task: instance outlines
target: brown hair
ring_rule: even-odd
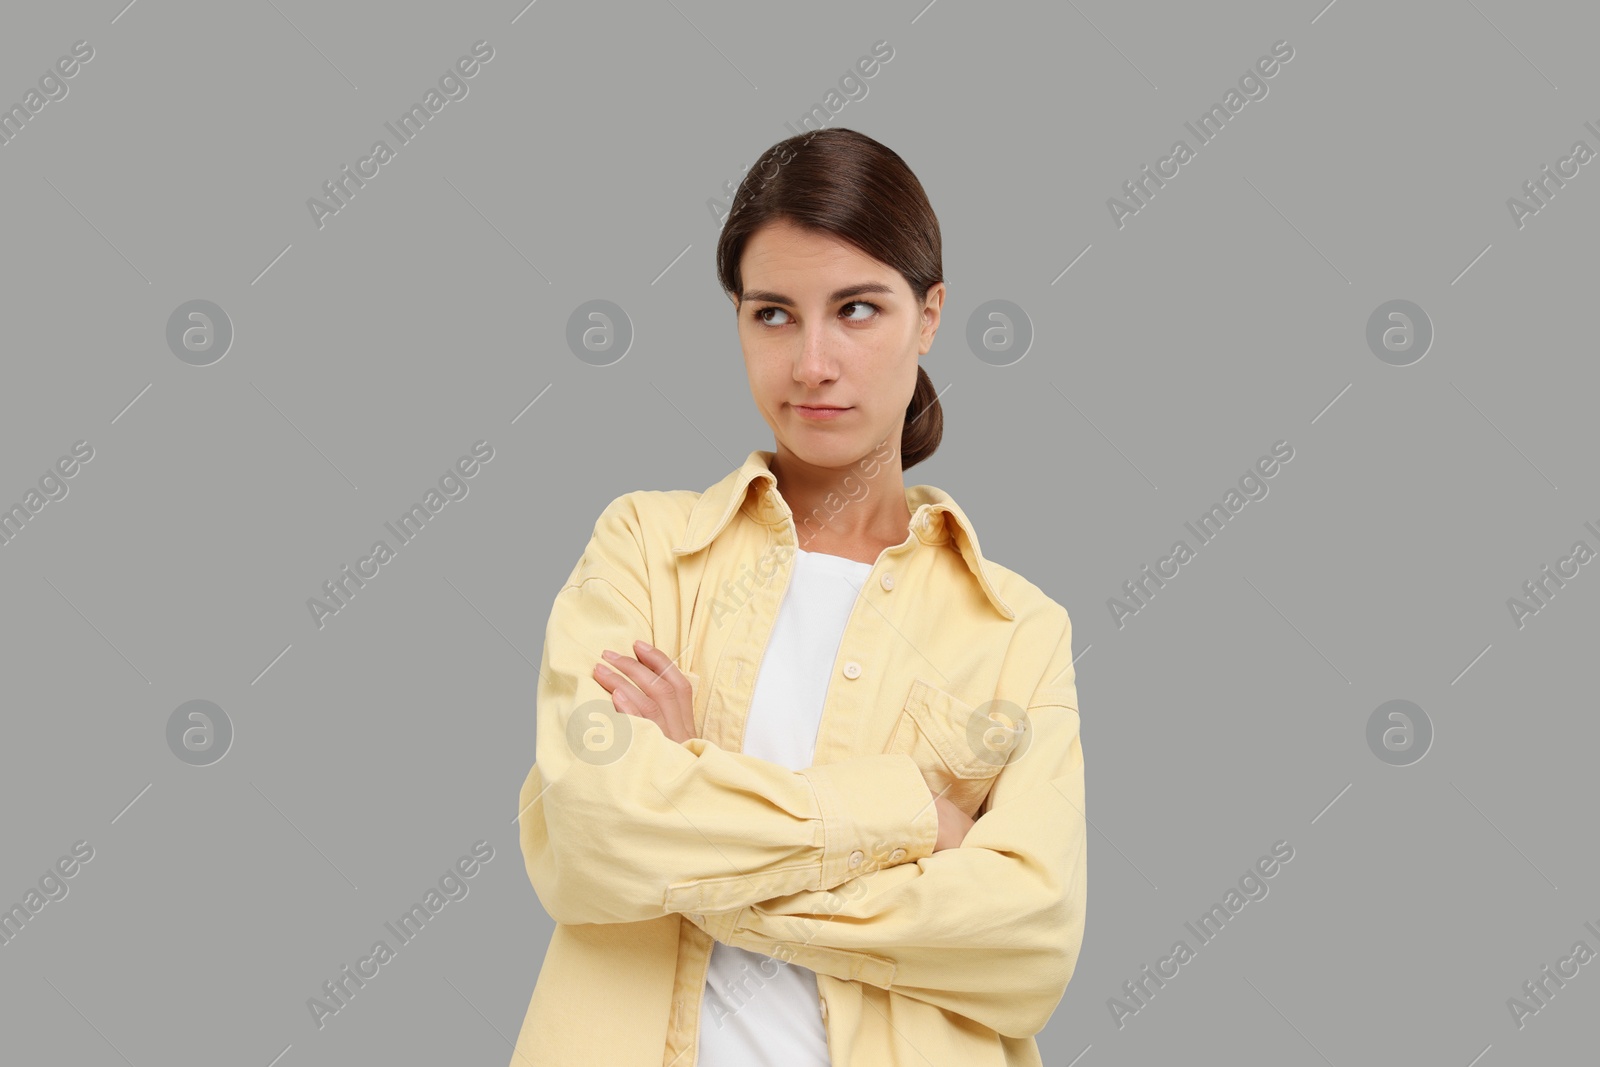
[[[768,148],[750,169],[733,198],[716,247],[716,270],[723,289],[736,298],[743,292],[739,265],[747,239],[763,225],[783,218],[805,229],[831,234],[896,269],[907,281],[920,307],[931,287],[943,280],[939,224],[920,182],[897,153],[870,137],[849,128],[833,127],[789,137]],[[902,469],[908,469],[935,452],[942,436],[942,410],[931,377],[919,362],[916,384],[901,437]]]

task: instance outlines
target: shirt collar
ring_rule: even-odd
[[[911,531],[926,544],[953,544],[993,607],[1008,620],[1015,620],[1016,614],[1002,599],[990,579],[976,533],[968,517],[949,494],[935,486],[921,484],[905,487],[905,499],[913,515]],[[728,526],[734,515],[749,500],[752,483],[764,482],[766,488],[775,490],[776,478],[770,467],[776,452],[758,449],[751,451],[742,465],[702,493],[692,509],[683,542],[673,548],[679,557],[703,549]],[[763,496],[751,511],[765,522],[776,523],[782,520],[782,509]]]

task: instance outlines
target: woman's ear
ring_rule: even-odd
[[[946,283],[940,282],[931,287],[921,310],[922,314],[921,343],[920,353],[925,353],[930,349],[940,322],[943,302],[947,290]]]

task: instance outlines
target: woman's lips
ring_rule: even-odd
[[[831,420],[842,415],[853,409],[847,407],[839,408],[831,408],[811,407],[800,405],[792,405],[798,414],[803,418],[811,420],[824,421]]]

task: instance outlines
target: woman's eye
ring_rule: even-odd
[[[775,306],[765,306],[754,311],[753,315],[757,321],[771,327],[776,327],[788,324],[788,313],[785,309]],[[843,306],[843,312],[853,308],[866,310],[866,314],[845,315],[846,321],[865,322],[882,310],[878,305],[864,301],[852,301]],[[772,315],[786,316],[783,320],[773,320]]]

